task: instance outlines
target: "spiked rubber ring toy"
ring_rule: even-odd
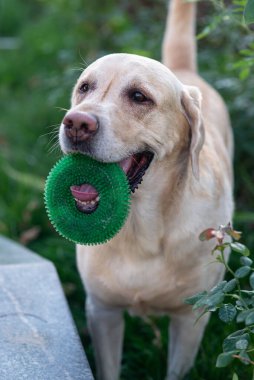
[[[48,175],[45,186],[44,198],[47,214],[52,224],[58,233],[67,239],[79,244],[88,245],[92,245],[105,243],[117,234],[125,222],[129,212],[130,204],[130,189],[127,177],[121,167],[116,163],[103,163],[95,160],[87,156],[78,153],[76,154],[70,154],[65,156],[57,162]]]

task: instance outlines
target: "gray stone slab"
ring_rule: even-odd
[[[7,238],[0,236],[0,265],[11,265],[25,263],[31,263],[36,262],[47,261],[46,260],[24,247],[18,244]]]
[[[40,258],[15,244],[16,247],[6,244],[1,238],[0,251],[1,262],[5,264],[0,266],[0,380],[92,380],[93,378],[79,338],[53,264]],[[1,260],[4,254],[9,255],[9,260]],[[24,253],[26,262],[19,260]],[[14,263],[12,266],[10,258],[13,253]],[[21,253],[13,252],[16,248]]]

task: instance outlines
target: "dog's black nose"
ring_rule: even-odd
[[[62,122],[64,126],[65,134],[71,141],[76,143],[85,141],[93,137],[97,132],[99,127],[99,123],[97,117],[91,114],[92,113],[77,111],[69,111],[65,116]]]

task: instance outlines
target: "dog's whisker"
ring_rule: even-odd
[[[85,66],[84,68],[87,68],[89,65],[86,61],[82,55],[82,54],[79,50],[79,55],[81,59]]]
[[[46,132],[46,133],[39,136],[39,138],[41,138],[49,136],[54,135],[58,133],[57,130],[52,130],[54,131]]]
[[[59,124],[53,124],[51,125],[46,127],[46,129],[50,129],[53,130],[51,129],[55,130],[59,128]],[[51,132],[50,130],[49,134]]]
[[[59,147],[59,146],[58,142],[55,142],[55,143],[51,145],[52,144],[47,144],[47,145],[46,149],[48,153],[52,153],[58,149]]]
[[[48,153],[52,154],[52,153],[57,151],[61,151],[59,144],[59,143],[57,140],[56,142],[51,145],[53,146],[48,146]]]
[[[53,107],[61,111],[68,112],[69,110],[63,107],[62,107],[57,106]]]
[[[48,143],[50,143],[55,140],[58,139],[59,135],[58,133],[55,133],[51,135],[49,139]]]
[[[58,136],[59,126],[60,125],[53,125],[47,128],[51,128],[52,130],[43,134],[38,137],[41,138],[42,138],[50,136]]]
[[[55,131],[52,131],[48,134],[46,135],[50,137],[50,140],[48,141],[52,141],[54,139],[58,138],[59,134],[58,130],[53,130]]]
[[[70,70],[74,71],[83,72],[84,71],[84,67],[75,67],[77,68],[73,68]]]

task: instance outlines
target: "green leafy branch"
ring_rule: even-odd
[[[254,0],[232,0],[232,4],[226,6],[223,0],[211,0],[212,3],[216,11],[216,13],[212,18],[210,23],[197,35],[197,39],[199,40],[204,38],[214,31],[222,24],[230,20],[230,21],[244,29],[249,34],[253,33],[251,28],[248,26],[254,23]],[[250,74],[251,70],[254,66],[254,44],[252,41],[246,48],[239,51],[239,59],[231,66],[235,69],[239,71],[239,76],[241,80],[246,79]]]
[[[212,228],[208,229],[201,233],[200,238],[201,241],[209,240],[213,238],[217,239],[217,244],[211,253],[216,256],[216,261],[224,265],[231,278],[229,281],[224,280],[220,282],[209,291],[204,291],[186,299],[185,302],[193,306],[193,310],[202,309],[198,319],[208,312],[218,312],[218,316],[221,321],[228,324],[235,320],[238,323],[244,324],[242,328],[228,335],[224,340],[222,346],[223,351],[217,358],[216,367],[226,367],[236,359],[244,364],[253,366],[253,380],[254,378],[254,360],[253,362],[254,348],[253,340],[254,334],[254,269],[253,260],[249,257],[250,253],[248,248],[244,245],[235,240],[240,240],[241,233],[233,230],[230,224],[226,226],[220,226],[218,230]],[[226,253],[229,249],[235,254],[239,255],[239,267],[234,271],[227,262]],[[242,279],[248,280],[248,286],[244,288],[242,284]],[[232,380],[237,380],[238,376],[235,372]],[[227,242],[229,236],[233,241]]]
[[[251,69],[254,67],[254,42],[253,42],[249,44],[249,48],[247,49],[240,50],[239,54],[240,54],[241,59],[236,62],[233,66],[236,69],[240,70],[240,79],[243,80],[247,78],[250,74]]]
[[[247,25],[248,24],[254,23],[254,1],[252,0],[247,0],[247,1],[244,7],[244,19]]]

